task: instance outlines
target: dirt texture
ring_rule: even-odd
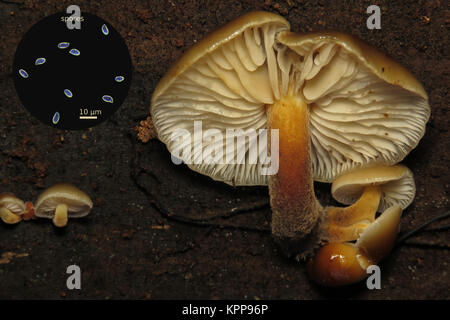
[[[46,188],[58,182],[70,182],[87,192],[94,200],[94,208],[87,218],[70,220],[66,229],[57,229],[46,219],[27,221],[11,227],[0,222],[0,299],[312,299],[335,298],[370,299],[450,299],[450,266],[448,220],[436,222],[398,247],[382,264],[382,290],[367,290],[365,282],[345,288],[329,289],[318,287],[307,278],[304,264],[283,257],[271,238],[269,197],[267,187],[230,187],[172,163],[166,147],[155,138],[144,144],[138,140],[137,125],[148,117],[152,91],[171,64],[196,42],[219,26],[247,12],[265,10],[283,15],[291,24],[291,30],[301,32],[329,29],[343,31],[359,37],[386,53],[410,70],[423,84],[428,94],[432,112],[425,136],[403,162],[414,172],[417,188],[415,202],[403,212],[401,223],[403,233],[449,210],[450,117],[449,112],[449,36],[450,12],[446,1],[376,1],[381,9],[381,30],[368,30],[366,25],[368,1],[170,1],[76,1],[83,11],[97,15],[112,24],[126,41],[133,63],[133,80],[128,97],[118,111],[105,122],[88,130],[62,131],[43,124],[31,116],[18,99],[12,79],[12,67],[15,50],[25,32],[44,17],[64,10],[75,1],[7,0],[0,3],[0,192],[12,192],[26,200],[34,200]],[[66,268],[74,263],[82,270],[82,290],[68,290]],[[337,204],[330,198],[330,184],[315,184],[317,196],[322,204]]]

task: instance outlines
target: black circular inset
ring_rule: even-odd
[[[121,36],[109,23],[94,15],[82,12],[81,16],[80,29],[69,29],[63,18],[68,15],[64,13],[57,13],[47,17],[37,23],[25,34],[16,51],[14,59],[13,70],[15,87],[19,97],[27,110],[34,116],[46,124],[62,129],[76,130],[91,127],[105,120],[115,112],[123,102],[128,92],[131,82],[132,69],[131,60],[127,46]]]

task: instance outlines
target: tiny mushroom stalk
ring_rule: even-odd
[[[36,217],[48,218],[52,219],[55,226],[60,227],[66,226],[69,218],[78,218],[88,215],[93,206],[92,201],[88,195],[71,184],[57,184],[45,190],[39,197],[35,204],[34,209]]]
[[[63,227],[67,225],[68,219],[68,208],[67,204],[63,203],[60,203],[56,206],[55,213],[53,220],[54,225],[58,227]]]
[[[357,240],[361,232],[375,220],[376,212],[381,212],[394,205],[398,205],[402,210],[409,206],[414,198],[416,189],[412,172],[406,167],[402,165],[396,165],[394,166],[379,166],[361,169],[357,169],[352,172],[342,175],[335,180],[332,185],[332,195],[338,201],[345,204],[352,204],[351,206],[343,208],[339,207],[327,207],[327,232],[328,236],[327,240],[331,242],[341,242]]]
[[[9,224],[15,224],[21,221],[23,215],[25,211],[25,203],[21,199],[17,198],[14,194],[8,193],[0,193],[0,217],[4,223]]]
[[[402,160],[423,136],[430,112],[427,95],[423,87],[409,72],[374,48],[348,35],[337,32],[325,32],[296,34],[289,31],[290,25],[283,17],[265,12],[251,12],[227,24],[194,45],[163,77],[153,93],[151,105],[152,119],[159,138],[167,147],[174,158],[180,159],[193,170],[234,186],[245,185],[269,185],[272,211],[272,234],[279,243],[295,244],[286,246],[288,253],[302,256],[309,253],[324,240],[328,239],[327,211],[317,202],[313,188],[313,181],[331,182],[337,177],[358,168],[392,165]],[[368,189],[364,197],[377,198],[378,188]],[[296,244],[304,242],[307,237],[306,247],[300,249]],[[264,145],[264,134],[271,138]]]

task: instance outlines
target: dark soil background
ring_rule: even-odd
[[[143,145],[136,137],[136,127],[148,114],[152,92],[159,80],[173,63],[191,46],[209,32],[244,13],[258,9],[279,13],[289,20],[293,31],[303,32],[326,29],[340,30],[360,37],[388,54],[405,66],[423,83],[429,95],[432,112],[425,137],[404,162],[416,174],[417,194],[414,203],[403,212],[401,232],[406,232],[449,209],[449,70],[449,34],[450,12],[446,1],[239,1],[145,1],[131,0],[109,1],[31,1],[9,0],[0,2],[0,192],[13,192],[25,200],[34,200],[46,188],[58,182],[72,182],[90,195],[96,204],[87,219],[71,220],[65,229],[57,230],[49,220],[34,220],[11,226],[0,224],[0,255],[10,251],[18,255],[0,262],[0,299],[181,299],[318,299],[331,297],[365,299],[450,299],[449,243],[448,220],[435,223],[397,248],[382,264],[382,289],[369,291],[363,284],[333,290],[321,288],[307,280],[304,264],[283,258],[269,235],[270,210],[267,187],[233,188],[194,173],[186,167],[173,165],[165,146],[155,139]],[[61,131],[43,124],[29,114],[18,99],[12,80],[13,55],[21,38],[30,27],[46,16],[65,10],[69,4],[78,4],[83,11],[97,15],[112,24],[126,41],[133,61],[133,81],[129,94],[121,108],[105,122],[88,130],[76,131]],[[81,267],[83,289],[70,291],[66,287],[66,268],[73,263]],[[371,4],[378,4],[382,10],[381,30],[368,30],[366,8]],[[316,184],[316,192],[323,205],[331,202],[328,184]]]

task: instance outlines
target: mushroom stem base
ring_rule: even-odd
[[[58,204],[55,211],[55,217],[54,215],[53,221],[54,225],[58,227],[63,227],[67,225],[68,219],[68,206],[65,204]]]
[[[4,207],[1,207],[0,210],[0,217],[4,223],[11,224],[15,224],[21,221],[22,219],[21,215],[16,214],[12,212],[8,209]]]

